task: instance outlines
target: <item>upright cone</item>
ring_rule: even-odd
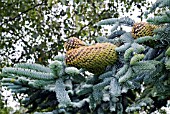
[[[66,56],[65,61],[68,66],[73,66],[79,68],[83,68],[93,73],[102,73],[108,65],[113,65],[116,61],[118,57],[117,58],[117,54],[115,50],[116,46],[110,43],[97,43],[97,44],[89,46],[81,46],[77,48],[70,49],[66,52]],[[70,47],[72,46],[68,46],[66,47]],[[69,45],[68,43],[67,45]]]
[[[133,25],[131,33],[132,33],[133,38],[135,38],[135,39],[140,37],[147,36],[153,36],[154,35],[153,31],[155,31],[153,30],[159,27],[145,22],[139,22],[141,23],[136,23]]]

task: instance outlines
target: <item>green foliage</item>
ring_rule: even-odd
[[[3,68],[2,73],[5,73],[3,74],[8,73],[15,75],[13,76],[17,75],[15,76],[19,75],[18,76],[22,75],[27,77],[30,78],[28,77],[36,79],[50,80],[55,79],[55,76],[54,75],[49,73],[37,72],[34,70],[27,69],[17,68]]]
[[[117,18],[119,15],[119,10],[120,5],[125,7],[120,10],[123,14],[127,12],[133,11],[132,4],[138,4],[140,7],[145,5],[147,1],[143,0],[131,1],[130,3],[125,0],[124,1],[118,0],[116,2],[112,0],[106,3],[103,0],[99,1],[90,1],[80,0],[82,1],[74,0],[73,2],[64,0],[56,0],[58,1],[52,0],[21,0],[17,1],[7,0],[8,1],[2,0],[0,3],[1,10],[0,13],[1,17],[0,18],[0,40],[1,38],[0,45],[0,49],[1,49],[0,53],[2,61],[1,66],[14,64],[16,63],[30,61],[47,65],[49,59],[53,59],[55,55],[57,55],[59,51],[63,52],[63,44],[66,39],[72,36],[80,38],[84,38],[87,40],[91,41],[99,34],[101,34],[100,28],[97,28],[93,25],[97,22],[103,19],[110,18]],[[18,46],[23,50],[19,50],[15,47]],[[12,56],[18,55],[19,56],[16,58]]]
[[[49,67],[51,68],[49,69],[52,69],[53,74],[57,77],[61,77],[64,73],[64,69],[63,71],[64,67],[63,62],[59,61],[53,61],[55,62],[51,63]]]
[[[65,89],[65,84],[64,86],[63,80],[59,79],[57,81],[56,79],[56,83],[55,87],[56,85],[55,89],[56,97],[59,103],[59,109],[61,107],[65,107],[69,105],[70,103],[71,105],[71,101]]]
[[[2,100],[0,100],[0,113],[3,114],[8,114],[10,112],[10,108],[5,107],[5,106]]]
[[[123,67],[118,70],[115,76],[117,78],[118,78],[126,73],[129,67],[129,65],[128,64],[124,64]]]
[[[68,7],[60,12],[60,6],[56,7],[56,12],[53,12],[52,8],[60,3],[52,0],[40,1],[36,3],[32,1],[35,5],[24,4],[28,1],[19,2],[20,7],[25,8],[24,12],[17,9],[22,13],[14,14],[13,12],[9,15],[14,18],[8,20],[8,16],[3,11],[2,27],[4,36],[2,38],[2,43],[9,42],[12,44],[21,40],[24,48],[26,46],[30,48],[24,50],[26,51],[26,55],[21,55],[18,60],[12,60],[13,63],[22,61],[26,57],[33,57],[37,63],[42,63],[47,66],[47,59],[56,59],[46,67],[39,64],[22,63],[14,65],[14,67],[5,67],[2,69],[1,80],[2,85],[6,87],[15,93],[23,93],[28,95],[21,102],[22,105],[28,109],[27,113],[35,112],[38,113],[42,112],[47,113],[114,113],[118,114],[137,113],[145,108],[146,113],[150,113],[166,105],[168,99],[170,94],[169,87],[170,73],[169,44],[170,46],[169,33],[169,21],[165,20],[169,18],[169,12],[161,13],[162,17],[155,16],[154,19],[149,19],[147,21],[160,26],[160,28],[156,29],[153,37],[143,37],[136,39],[133,38],[130,32],[125,32],[121,26],[132,26],[135,22],[128,17],[118,18],[116,13],[117,9],[114,6],[114,1],[107,4],[109,8],[101,10],[104,6],[99,4],[104,1],[99,2],[91,1],[93,4],[84,1],[80,2],[76,1],[69,7],[69,2],[65,1],[61,1],[61,5]],[[101,42],[108,42],[119,45],[115,50],[117,51],[119,58],[113,66],[108,66],[103,74],[95,74],[89,73],[83,69],[79,69],[65,64],[65,59],[64,55],[59,55],[54,58],[60,50],[62,52],[64,39],[60,39],[63,31],[66,36],[64,38],[72,36],[78,36],[81,38],[88,38],[89,43],[95,37],[98,30],[93,25],[100,20],[97,25],[113,25],[111,36],[101,37],[97,37],[96,41]],[[166,6],[167,1],[158,0],[150,10],[151,13],[153,11],[158,7]],[[2,45],[2,56],[6,50],[8,55],[12,54],[8,50],[13,47],[9,44],[9,48],[5,48],[5,45]],[[15,39],[10,40],[5,36],[9,30],[11,35],[16,29],[16,33],[9,37],[15,37]],[[19,35],[24,28],[26,37]],[[14,25],[14,30],[7,29],[8,27]],[[16,25],[17,22],[22,25],[22,29]],[[9,2],[5,2],[1,5],[7,6]],[[154,43],[151,47],[147,43],[149,42]],[[28,35],[30,35],[29,42],[26,41]],[[124,1],[127,5],[125,8],[130,4],[125,0]],[[62,22],[60,17],[60,15],[62,18],[66,16]],[[31,23],[25,26],[26,21]],[[83,23],[86,18],[88,23]],[[110,17],[110,12],[114,11]],[[52,46],[48,46],[50,41]],[[11,5],[16,6],[15,2]],[[51,36],[56,36],[56,39],[55,39]],[[57,21],[52,20],[52,18],[56,19]],[[64,29],[60,28],[64,25]],[[103,19],[108,18],[110,19],[103,20]],[[45,13],[47,17],[43,15]],[[36,28],[33,30],[30,28]]]
[[[132,107],[127,107],[126,112],[130,113],[131,112],[138,110],[141,110],[141,107],[147,106],[149,103],[151,105],[154,101],[152,99],[148,98],[146,98],[138,100],[136,104],[135,103],[130,106]]]
[[[130,65],[132,65],[136,64],[136,63],[144,58],[144,54],[137,54],[133,56],[130,61]]]
[[[15,66],[13,67],[20,68],[31,69],[41,72],[47,73],[51,72],[50,69],[44,66],[37,64],[23,63],[18,63],[20,64],[15,64]]]
[[[118,18],[112,18],[103,20],[97,23],[97,26],[106,25],[114,25],[114,28],[113,26],[112,31],[116,30],[117,28],[120,24],[124,25],[133,26],[134,22],[134,20],[132,20],[132,19],[128,17],[123,17],[125,18],[116,19]]]
[[[165,62],[166,69],[170,70],[170,59],[167,59]]]
[[[127,50],[131,45],[130,43],[126,43],[122,45],[121,46],[116,48],[115,50],[118,52],[123,52]]]
[[[125,62],[129,62],[131,57],[132,57],[132,52],[133,54],[134,50],[133,48],[130,48],[126,50],[124,54],[124,58]]]
[[[146,12],[146,16],[147,15],[150,13],[154,12],[156,9],[157,8],[163,8],[168,7],[169,8],[170,7],[169,2],[170,4],[170,0],[157,0],[152,6],[148,12]]]
[[[165,55],[169,57],[170,57],[170,47],[168,47],[168,49],[166,51]]]
[[[149,22],[154,22],[152,21],[157,22],[155,24],[169,23],[170,22],[170,18],[167,14],[166,12],[163,16],[157,16],[153,18],[149,18],[148,21]]]
[[[121,77],[119,79],[119,83],[121,83],[125,82],[135,74],[131,74],[134,72],[132,72],[132,68],[129,68],[125,74]]]

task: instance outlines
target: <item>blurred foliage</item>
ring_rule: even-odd
[[[0,114],[8,114],[10,110],[9,109],[9,108],[4,107],[4,104],[1,98],[0,100]]]

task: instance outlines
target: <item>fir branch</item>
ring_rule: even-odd
[[[146,37],[141,37],[136,39],[134,42],[141,44],[145,44],[143,43],[148,42],[151,41],[149,42],[156,40],[156,39],[150,36],[144,36]]]
[[[37,72],[42,72],[49,73],[52,71],[50,69],[42,65],[34,63],[35,64],[27,63],[17,63],[19,64],[15,64],[14,67],[19,68],[29,69],[39,71]]]
[[[121,78],[119,77],[123,75],[128,71],[129,65],[128,64],[124,64],[123,67],[120,68],[116,74],[115,76],[117,79]]]
[[[60,61],[56,60],[57,61],[53,61],[49,66],[53,74],[57,76],[58,77],[62,77],[64,74],[64,63]]]
[[[95,104],[101,104],[102,99],[103,95],[103,92],[102,91],[98,89],[94,89],[92,95],[95,102]]]
[[[6,86],[16,92],[28,94],[29,98],[25,100],[27,107],[28,105],[31,109],[40,108],[53,106],[56,108],[55,112],[58,113],[71,113],[72,109],[74,113],[82,113],[78,111],[83,109],[83,111],[87,109],[95,113],[125,113],[123,108],[129,107],[126,109],[127,113],[130,113],[152,104],[152,99],[150,99],[150,96],[155,95],[162,98],[169,96],[169,82],[170,57],[170,50],[169,46],[170,42],[170,38],[169,31],[170,33],[169,21],[166,20],[170,18],[170,12],[167,11],[159,17],[156,16],[155,18],[163,20],[154,20],[154,17],[151,22],[155,24],[159,24],[158,21],[165,25],[155,30],[154,31],[154,37],[148,36],[138,38],[134,40],[131,33],[126,33],[123,31],[115,31],[108,38],[104,37],[100,37],[96,40],[99,42],[109,42],[115,44],[119,44],[115,50],[118,52],[119,59],[116,65],[112,66],[112,71],[106,70],[103,74],[99,75],[87,74],[78,69],[74,67],[67,67],[64,62],[65,62],[65,58],[62,54],[55,57],[56,61],[53,62],[49,65],[50,69],[46,67],[40,66],[35,66],[38,64],[30,64],[24,63],[18,64],[13,68],[3,68],[3,73],[2,77],[7,77],[2,79],[2,85]],[[98,23],[100,25],[105,25],[109,24],[114,25],[114,30],[115,30],[121,25],[133,26],[134,21],[127,17],[118,19],[116,18],[109,19],[104,20]],[[141,96],[140,90],[141,88],[141,83],[144,87],[144,92],[145,96]],[[157,6],[161,7],[166,1],[163,4],[163,0],[157,0]],[[150,44],[151,43],[154,45],[153,48],[147,47],[146,50],[144,45]],[[31,93],[33,88],[33,91],[41,88],[40,92]],[[48,96],[44,96],[41,91],[46,91]],[[138,92],[140,97],[135,103],[134,102],[137,97]],[[149,94],[147,94],[148,85],[149,87],[150,85]],[[132,103],[134,103],[130,107],[129,105]],[[80,108],[77,110],[73,110],[76,108]],[[33,97],[29,94],[34,94]],[[133,93],[131,95],[131,89]],[[53,96],[51,98],[51,92]],[[33,106],[36,104],[38,106]],[[80,28],[83,29],[84,27]],[[54,79],[59,78],[56,80]]]
[[[166,11],[165,13],[169,18],[170,16],[170,11]]]
[[[145,55],[144,60],[150,60],[156,57],[156,55],[158,51],[157,49],[149,48],[149,49]]]
[[[170,70],[170,58],[167,58],[166,62],[165,60],[165,66],[167,70]]]
[[[21,76],[23,76],[34,79],[48,80],[52,80],[56,78],[55,77],[52,73],[49,73],[37,72],[34,70],[19,68],[15,68],[5,67],[7,68],[3,68],[2,73],[9,74],[13,74]]]
[[[123,42],[119,39],[121,38],[117,38],[109,39],[105,37],[101,36],[99,37],[97,37],[96,40],[98,43],[104,43],[109,42],[117,46],[118,46]]]
[[[92,75],[94,76],[89,76],[86,80],[86,84],[96,84],[98,81],[98,75]]]
[[[131,33],[128,32],[120,36],[120,39],[125,43],[133,43],[134,41],[134,40]]]
[[[13,90],[17,89],[15,90],[20,89],[24,88],[20,85],[10,85],[6,87]]]
[[[110,93],[112,97],[117,97],[121,95],[121,87],[118,82],[116,78],[113,78],[110,83]]]
[[[93,89],[93,85],[89,84],[84,84],[82,88],[75,93],[79,96],[92,93]]]
[[[149,71],[151,70],[155,70],[156,69],[156,65],[160,64],[160,62],[156,61],[149,60],[151,61],[147,60],[149,61],[140,61],[134,64],[132,68],[133,68],[133,71],[139,74],[139,73]]]
[[[96,41],[99,43],[104,43],[108,41],[108,39],[106,37],[100,36],[96,38]]]
[[[5,82],[7,83],[3,83],[0,85],[5,86],[15,86],[13,85],[15,84],[11,83]]]
[[[134,48],[130,48],[126,50],[124,54],[124,58],[125,62],[129,62],[133,55]]]
[[[159,61],[164,58],[165,54],[165,51],[162,52],[158,55],[156,56],[158,57],[154,58],[154,60]]]
[[[84,98],[84,99],[78,102],[72,102],[72,106],[75,108],[80,108],[86,104],[84,103],[89,103],[90,101],[90,99],[88,98]]]
[[[11,92],[18,93],[24,93],[28,90],[30,89],[26,87],[23,87],[19,89],[12,89]]]
[[[80,72],[77,68],[73,67],[66,67],[65,69],[65,73],[71,76],[78,76],[76,75],[80,74]]]
[[[65,55],[63,54],[59,54],[53,58],[55,59],[53,60],[64,61],[65,59]]]
[[[133,26],[134,22],[135,21],[128,17],[123,17],[119,19],[117,18],[112,18],[103,20],[97,23],[97,26],[106,25],[110,25],[117,24],[115,25],[118,26],[117,25],[122,24],[128,26]],[[114,27],[116,28],[118,27],[116,27]]]
[[[148,85],[153,86],[153,85],[157,83],[155,82],[160,80],[157,80],[161,77],[162,73],[161,73],[164,67],[162,66],[164,65],[160,65],[160,66],[155,69],[156,70],[149,70],[151,71],[147,72],[147,76],[146,73],[143,81],[146,85]],[[154,90],[153,89],[153,91],[154,91]]]
[[[107,39],[107,42],[109,42],[117,46],[120,46],[122,43],[121,39],[118,37],[117,38],[111,39]]]
[[[32,94],[21,101],[24,105],[24,106],[28,106],[32,104],[30,103],[34,103],[32,102],[36,101],[36,99],[38,99],[41,94],[42,96],[41,92],[43,91],[40,90],[38,90],[32,93]]]
[[[118,19],[116,18],[112,18],[108,19],[102,20],[96,24],[98,25],[96,26],[107,25],[111,25],[116,23],[117,21],[118,23]]]
[[[170,46],[169,46],[165,53],[166,56],[170,57]]]
[[[128,17],[123,17],[119,19],[119,22],[124,25],[131,26],[133,26],[135,22],[135,21]]]
[[[110,100],[110,92],[106,91],[103,92],[103,98],[101,99],[105,102],[111,101]]]
[[[65,86],[67,90],[73,90],[73,84],[71,79],[67,79],[66,81],[65,79]]]
[[[141,80],[137,82],[135,80],[138,75],[134,75],[137,76],[131,80],[126,82],[124,85],[127,85],[125,86],[129,89],[140,89],[141,87],[141,83],[139,82],[143,80]],[[140,73],[139,75],[141,75]]]
[[[27,85],[29,81],[32,81],[26,77],[21,76],[23,77],[17,77],[18,79],[17,80],[23,84],[21,85]]]
[[[111,80],[110,79],[112,78],[106,78],[104,81],[93,86],[93,89],[96,90],[102,90],[105,86],[109,85],[109,84]]]
[[[68,94],[65,89],[65,86],[62,79],[58,79],[57,78],[55,87],[56,97],[59,103],[59,107],[65,107],[71,104],[71,101],[69,96],[68,95]]]
[[[116,111],[117,104],[114,102],[120,100],[116,98],[117,99],[113,98],[115,99],[112,98],[110,102],[109,107],[110,111],[112,112]],[[112,103],[112,101],[113,101],[113,102]]]
[[[95,100],[94,99],[93,95],[94,94],[90,95],[89,100],[90,98],[89,107],[92,111],[93,110],[95,109],[97,105]]]
[[[86,77],[82,76],[84,75],[78,74],[80,75],[72,75],[71,77],[74,82],[78,83],[85,82],[86,81]]]
[[[105,80],[104,79],[112,77],[113,72],[111,71],[107,71],[109,72],[104,73],[99,76],[99,79]]]
[[[53,84],[44,85],[43,89],[46,90],[53,92],[55,92],[55,84],[51,83]]]
[[[161,8],[167,7],[166,6],[170,8],[170,0],[163,0],[161,4],[158,6]]]
[[[123,114],[123,106],[121,102],[118,102],[117,105],[117,114]]]
[[[133,73],[132,68],[129,68],[125,75],[121,76],[118,81],[119,83],[123,83],[130,79],[132,77],[133,77],[134,74]]]
[[[19,80],[12,78],[2,78],[2,83],[13,83],[17,85],[21,85],[22,84]]]
[[[123,30],[118,30],[113,32],[112,32],[110,36],[108,36],[108,39],[115,39],[113,38],[118,37],[124,34],[125,33],[127,32]]]
[[[123,52],[127,50],[131,45],[131,43],[125,43],[125,44],[119,47],[117,47],[114,49],[118,52]]]
[[[47,81],[43,80],[32,80],[34,81],[29,81],[28,85],[35,88],[41,88],[47,85],[55,82],[54,80],[50,81],[45,80]]]
[[[143,54],[137,54],[133,56],[130,61],[130,65],[134,65],[135,64],[144,58],[146,56]]]
[[[117,28],[121,25],[119,24],[121,23],[117,22],[112,26],[111,31],[113,31],[117,30]]]
[[[138,44],[138,43],[134,43],[130,46],[134,49],[134,52],[139,53],[143,52],[145,49],[145,47],[141,45]]]
[[[148,17],[147,22],[151,22],[158,25],[166,23],[170,23],[170,17],[165,14],[161,16],[156,16],[153,18],[149,18]]]
[[[165,1],[169,1],[167,0],[157,0],[152,6],[148,12],[145,12],[145,16],[146,16],[151,13],[155,11],[156,9],[157,8],[161,6],[161,4]]]
[[[160,44],[156,45],[156,47],[165,47],[170,45],[170,33],[169,35],[170,29],[170,24],[165,25],[164,27],[157,29],[155,30],[157,30],[156,33],[158,35],[155,36],[157,40],[158,40]]]
[[[102,91],[105,86],[109,85],[111,80],[109,79],[111,78],[106,78],[104,81],[93,86],[93,94],[92,92],[93,96],[93,97],[97,104],[101,102],[102,101],[103,93]]]
[[[128,113],[141,110],[143,106],[151,105],[154,101],[150,98],[146,98],[142,99],[132,104],[131,106],[127,107],[126,112]]]

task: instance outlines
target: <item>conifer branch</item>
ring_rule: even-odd
[[[8,74],[12,74],[16,75],[23,76],[34,79],[51,80],[55,79],[55,76],[51,73],[36,72],[36,71],[28,69],[19,68],[15,68],[5,67],[7,68],[3,68],[2,73]]]

